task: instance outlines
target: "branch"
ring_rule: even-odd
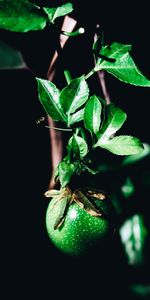
[[[51,155],[52,169],[52,173],[49,185],[49,189],[54,188],[55,184],[54,178],[54,174],[55,170],[62,158],[63,154],[63,143],[62,134],[60,131],[56,131],[53,127],[56,127],[55,123],[48,115],[48,124],[51,129],[49,131],[50,140],[51,144]],[[59,47],[60,48],[55,51],[48,70],[47,75],[47,79],[53,82],[56,70],[56,62],[59,56],[59,52],[60,52],[60,54],[69,38],[69,36],[62,34],[60,34],[59,41]],[[77,23],[77,21],[72,18],[68,16],[65,16],[64,21],[62,25],[61,32],[65,31],[72,32],[75,27]]]
[[[97,72],[98,76],[101,86],[104,98],[105,98],[107,104],[110,104],[111,100],[110,101],[110,96],[106,87],[105,75],[105,71],[99,71]]]
[[[54,54],[49,67],[47,74],[47,79],[51,81],[53,81],[55,75],[56,69],[55,65],[58,58],[58,50],[59,49],[55,50]],[[64,31],[72,32],[75,27],[77,23],[77,21],[72,18],[68,16],[65,16],[64,21],[62,25],[61,31],[63,32]],[[60,34],[59,40],[60,48],[59,50],[61,51],[64,47],[66,43],[69,38],[70,37],[63,34]]]
[[[106,85],[105,76],[105,71],[98,71],[97,73],[100,83],[102,89],[103,95],[105,99],[107,104],[110,104],[111,100],[110,101],[110,96],[107,89]],[[97,33],[95,33],[94,38],[94,43],[98,38]]]

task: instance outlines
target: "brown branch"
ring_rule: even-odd
[[[52,128],[50,129],[49,130],[50,139],[51,147],[51,165],[52,171],[51,178],[49,183],[49,187],[50,189],[54,187],[55,186],[55,182],[54,177],[55,170],[62,158],[63,154],[63,146],[62,135],[61,131],[56,131],[56,130]],[[51,127],[55,125],[55,123],[49,116],[48,118],[48,125]]]
[[[101,71],[97,72],[98,74],[97,73],[100,82],[104,98],[105,98],[107,104],[110,104],[111,100],[110,101],[110,96],[106,87],[105,75],[105,71]]]
[[[102,89],[103,95],[105,99],[107,104],[110,104],[111,100],[110,101],[110,96],[106,86],[105,73],[105,71],[98,71],[97,73],[100,83]],[[94,37],[94,41],[95,43],[98,38],[97,34],[95,33]],[[95,58],[94,61],[95,63]]]
[[[59,51],[55,50],[53,57],[49,66],[48,73],[47,71],[47,76],[48,80],[53,81],[55,74],[56,70],[55,65],[58,58],[58,52]],[[62,25],[61,31],[65,31],[72,32],[75,27],[77,23],[77,21],[72,18],[68,16],[65,16],[64,21]],[[61,34],[60,33],[59,41],[61,50],[63,49],[69,37],[70,36],[68,36]]]
[[[54,188],[55,184],[54,177],[54,173],[58,165],[62,158],[63,154],[63,143],[62,132],[56,130],[52,128],[50,130],[49,128],[49,132],[51,147],[51,162],[52,172],[50,181],[49,185],[49,189]],[[55,76],[56,70],[56,63],[59,56],[58,50],[57,50],[56,50],[51,61],[47,74],[47,78],[48,80],[53,81]],[[105,75],[104,71],[100,71],[96,73],[98,74],[98,76],[101,86],[103,94],[107,104],[111,103],[110,102],[110,97],[106,87],[105,76]],[[77,23],[77,21],[72,18],[68,17],[70,16],[65,16],[64,21],[62,25],[61,31],[63,31],[72,32],[75,27]],[[59,50],[62,51],[69,38],[70,37],[65,35],[61,34],[60,33],[59,42],[60,48]],[[49,127],[57,127],[57,126],[53,120],[49,117],[48,118],[48,123]],[[93,39],[97,39],[96,33]]]
[[[51,145],[51,161],[52,173],[51,178],[49,183],[49,187],[50,189],[54,187],[55,186],[54,175],[55,170],[57,167],[62,158],[63,154],[63,142],[62,133],[59,131],[54,130],[56,129],[51,128],[50,130],[49,128],[49,133]],[[47,74],[47,79],[51,81],[53,81],[55,76],[56,70],[56,62],[58,58],[59,54],[57,50],[56,50],[51,61]],[[68,17],[70,16],[65,16],[62,26],[61,30],[64,31],[72,32],[76,25],[77,21],[72,18]],[[64,35],[60,34],[59,40],[60,46],[60,50],[62,51],[65,45],[68,40],[69,36]],[[48,116],[48,123],[50,127],[57,127],[52,119]]]

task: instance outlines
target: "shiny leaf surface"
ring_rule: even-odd
[[[119,155],[129,155],[136,154],[144,150],[143,149],[141,142],[138,138],[126,135],[122,135],[124,136],[118,136],[111,139],[105,140],[107,141],[100,140],[98,141],[97,146],[99,146],[109,151],[114,154]]]
[[[143,75],[134,62],[132,57],[131,56],[130,52],[132,48],[131,45],[126,45],[114,42],[109,46],[103,46],[99,54],[107,58],[105,59],[100,58],[97,63],[95,67],[95,71],[101,70],[105,70],[116,77],[123,82],[139,86],[148,87],[150,86],[150,80],[149,80]]]
[[[84,78],[84,76],[77,78],[72,80],[69,85],[62,90],[60,96],[60,102],[64,110],[68,115],[73,113],[79,108],[87,101],[89,93],[89,89],[87,84]]]
[[[126,113],[122,111],[119,107],[117,107],[112,103],[108,105],[107,105],[105,109],[105,118],[103,124],[103,125],[100,131],[99,138],[100,141],[108,139],[110,137],[120,129],[124,123],[127,117]]]
[[[125,166],[132,164],[135,164],[140,161],[144,159],[145,157],[150,156],[150,145],[145,143],[143,143],[143,147],[144,147],[143,151],[135,155],[131,155],[129,156],[124,158],[122,162],[122,165]]]
[[[70,181],[70,180],[74,173],[75,169],[75,168],[74,164],[68,162],[62,161],[61,161],[58,166],[58,170],[60,182],[62,187],[65,187]]]
[[[69,125],[73,125],[74,123],[82,121],[84,118],[84,108],[83,108],[79,110],[73,114],[69,115],[68,117],[68,121]]]
[[[102,107],[100,102],[98,98],[94,95],[95,96],[91,96],[87,103],[86,103],[84,115],[84,123],[86,128],[92,132],[94,132],[96,135],[99,131],[99,130],[101,119],[101,113]]]
[[[88,146],[86,142],[83,138],[78,136],[75,133],[70,139],[68,143],[69,150],[71,151],[76,158],[82,158],[87,155],[88,150]]]
[[[49,21],[52,23],[54,23],[55,19],[58,19],[56,18],[64,16],[72,12],[73,11],[73,7],[72,3],[67,3],[63,5],[62,6],[49,8],[50,7],[45,7],[43,8],[45,12],[48,16]]]
[[[21,1],[13,0],[0,0],[0,28],[1,28],[12,31],[21,32],[26,32],[32,30],[40,30],[44,28],[46,26],[47,18],[46,14],[37,6],[34,4],[26,0],[19,0]]]
[[[59,99],[60,93],[59,91],[53,83],[47,80],[39,79],[41,78],[36,78],[38,85],[38,93],[39,99],[42,105],[49,116],[51,116],[53,120],[60,121],[66,121],[66,118],[60,103]]]

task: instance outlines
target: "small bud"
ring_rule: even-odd
[[[86,33],[85,32],[85,29],[82,27],[81,26],[78,30],[71,32],[61,31],[61,34],[71,37],[76,36],[82,34]]]
[[[82,27],[80,27],[78,31],[79,31],[80,35],[81,34],[85,33],[85,29]]]
[[[58,190],[52,189],[54,190],[49,190],[44,193],[44,196],[48,198],[51,198],[59,195],[60,193],[60,191]]]

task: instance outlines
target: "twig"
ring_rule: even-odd
[[[104,98],[105,98],[107,104],[110,104],[111,100],[110,101],[110,96],[107,89],[106,85],[105,76],[105,71],[98,71],[97,73],[101,86]],[[96,41],[98,37],[97,34],[98,33],[95,33],[94,38],[94,42]]]
[[[53,81],[55,74],[56,70],[55,65],[58,58],[58,48],[54,53],[53,57],[49,66],[48,73],[47,71],[47,76],[48,80]],[[68,16],[65,16],[64,21],[62,25],[61,31],[67,31],[72,32],[75,27],[77,23],[77,21],[72,18]],[[63,49],[66,43],[69,38],[69,36],[62,34],[60,34],[59,41],[61,50]]]
[[[72,131],[72,129],[62,128],[58,127],[46,126],[45,127],[52,130],[65,131]]]
[[[52,171],[51,178],[49,184],[49,189],[54,188],[55,184],[54,178],[54,174],[55,170],[62,158],[63,154],[63,143],[62,134],[60,131],[56,131],[53,127],[56,127],[54,122],[49,116],[48,119],[48,123],[50,128],[49,133],[51,145],[51,153]],[[59,54],[57,48],[57,51],[55,51],[48,70],[47,75],[47,79],[53,82],[55,74],[56,70],[56,62],[58,58]],[[65,16],[63,24],[61,29],[62,33],[64,31],[72,32],[76,25],[77,21],[72,18],[68,17],[70,16]],[[60,46],[59,48],[59,52],[61,52],[69,38],[69,36],[62,34],[60,34],[59,41],[58,41]]]
[[[110,104],[111,100],[110,101],[110,96],[106,87],[105,72],[106,71],[98,71],[97,74],[98,72],[98,77],[100,82],[103,94],[107,104]]]

